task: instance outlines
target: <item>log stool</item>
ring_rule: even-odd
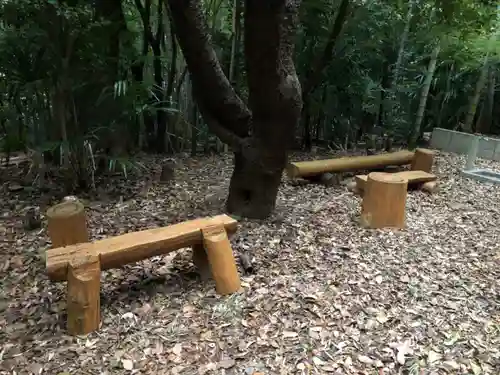
[[[407,192],[407,180],[394,174],[379,172],[372,172],[367,177],[362,205],[361,221],[362,225],[368,228],[382,228],[386,227],[405,228],[405,212]]]
[[[414,171],[418,170],[430,173],[432,169],[435,154],[433,150],[426,149],[420,148],[416,148],[414,156],[411,165],[411,170]]]

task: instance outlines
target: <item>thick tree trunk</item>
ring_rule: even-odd
[[[249,104],[253,114],[253,132],[251,141],[241,155],[238,151],[235,156],[235,165],[227,205],[229,211],[246,217],[257,218],[264,218],[270,215],[274,209],[283,170],[287,161],[287,152],[292,145],[294,132],[300,117],[302,106],[300,85],[293,62],[294,39],[297,22],[298,1],[271,1],[247,0],[245,16],[245,54],[246,58],[249,90]]]
[[[262,219],[270,215],[274,208],[282,173],[287,161],[287,152],[292,143],[294,131],[302,108],[300,84],[293,63],[293,50],[299,0],[273,0],[267,1],[245,0],[245,54],[247,66],[250,111],[239,97],[223,72],[211,43],[206,22],[198,0],[168,0],[178,41],[193,79],[193,87],[200,111],[208,125],[221,140],[231,145],[235,152],[235,162],[227,204],[228,211],[245,217]]]
[[[274,209],[283,169],[286,162],[286,156],[271,159],[265,155],[266,150],[256,149],[255,159],[251,160],[241,153],[235,153],[234,162],[234,168],[229,191],[229,196],[227,202],[227,208],[229,212],[245,217],[262,219],[267,217]],[[274,170],[279,170],[279,173],[273,171],[271,163],[275,164]],[[265,164],[265,168],[261,167]]]

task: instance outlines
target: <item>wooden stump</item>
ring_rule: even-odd
[[[430,173],[432,169],[434,158],[434,151],[427,149],[417,148],[414,155],[411,166],[411,170],[418,170]]]
[[[203,244],[197,244],[192,246],[192,259],[194,264],[198,270],[200,277],[202,281],[206,281],[210,279],[211,275],[210,267],[205,249]]]
[[[397,175],[380,172],[372,172],[367,176],[362,205],[361,222],[363,226],[370,228],[382,228],[386,227],[405,228],[405,212],[407,192],[407,180],[397,176]]]
[[[231,245],[225,229],[222,225],[216,225],[202,229],[204,244],[214,281],[215,281],[217,294],[225,295],[237,292],[241,285]]]
[[[48,228],[48,232],[51,239],[53,248],[61,247],[89,241],[89,234],[87,229],[85,211],[83,204],[78,201],[66,201],[51,207],[47,210]]]
[[[100,322],[100,274],[101,270],[99,257],[95,256],[90,256],[78,262],[72,262],[69,264],[67,277],[68,281],[67,290],[67,311],[68,315],[67,322],[67,328],[70,335],[82,335],[98,330]]]

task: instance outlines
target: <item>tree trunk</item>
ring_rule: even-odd
[[[171,53],[171,58],[167,84],[166,101],[167,101],[166,105],[171,106],[173,102],[174,87],[175,83],[175,78],[177,75],[177,69],[178,47],[175,35],[174,26],[169,13]],[[175,134],[176,131],[175,128],[179,115],[170,114],[166,117],[168,117],[168,125],[170,134]],[[169,151],[176,152],[174,151],[179,150],[179,144],[178,140],[175,136],[173,139],[169,137],[170,141],[167,146]],[[164,40],[165,38],[161,39]]]
[[[286,163],[286,156],[279,156],[271,154],[262,148],[256,146],[255,150],[256,154],[253,161],[242,153],[236,151],[234,159],[234,170],[232,175],[227,204],[227,208],[229,212],[245,217],[260,219],[266,218],[274,209],[283,169]]]
[[[377,116],[377,126],[378,126],[385,130],[392,125],[392,119],[391,114],[393,102],[392,101],[393,97],[387,95],[387,92],[391,92],[391,78],[390,80],[391,71],[389,61],[389,53],[386,53],[386,59],[383,64],[383,68],[381,82],[380,99],[379,110]]]
[[[488,82],[487,95],[484,101],[478,122],[476,126],[476,131],[483,134],[490,134],[492,126],[494,104],[495,92],[495,85],[496,81],[495,72],[495,68],[490,65],[488,75]]]
[[[404,29],[401,38],[397,58],[395,66],[393,70],[393,77],[392,86],[395,87],[397,86],[401,72],[401,68],[403,63],[405,49],[408,38],[412,18],[413,14],[414,1],[410,0],[409,8],[408,9]]]
[[[422,89],[421,93],[420,100],[412,133],[410,137],[409,142],[410,147],[414,147],[420,135],[422,121],[424,116],[428,95],[433,78],[436,67],[437,60],[440,50],[440,42],[438,42],[434,48],[431,55],[425,79]]]
[[[436,126],[439,127],[443,127],[442,125],[442,121],[445,113],[445,109],[447,104],[449,100],[449,94],[451,91],[452,75],[454,74],[455,70],[455,65],[456,64],[452,63],[447,72],[446,88],[444,92],[443,98],[441,101],[437,119],[436,122]]]
[[[488,73],[488,65],[489,54],[487,54],[484,60],[483,66],[480,72],[480,75],[476,83],[475,90],[473,95],[470,100],[469,107],[462,129],[466,132],[473,132],[474,119],[476,114],[478,104],[483,90],[485,86]]]
[[[231,145],[235,152],[234,169],[230,184],[227,208],[230,213],[246,217],[262,219],[270,215],[274,208],[282,173],[287,161],[287,152],[292,143],[294,130],[298,122],[302,106],[299,83],[293,62],[294,40],[297,24],[297,14],[300,1],[288,0],[274,0],[268,1],[246,0],[245,15],[245,54],[247,66],[250,111],[236,93],[223,71],[210,41],[205,17],[197,0],[168,0],[178,40],[193,80],[193,86],[200,111],[212,131],[223,141]]]
[[[151,37],[150,43],[152,48],[154,57],[153,62],[154,77],[156,89],[156,97],[155,99],[158,104],[159,108],[156,109],[156,125],[157,129],[156,136],[156,150],[159,154],[165,152],[166,131],[167,121],[167,113],[163,108],[165,105],[165,100],[164,77],[163,70],[162,51],[161,47],[165,32],[164,28],[163,3],[158,1],[157,10],[158,21],[157,28],[155,35]]]

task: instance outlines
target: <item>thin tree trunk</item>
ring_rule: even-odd
[[[410,29],[411,22],[413,15],[414,1],[410,0],[410,2],[407,14],[404,29],[401,38],[397,58],[395,66],[393,72],[393,78],[392,87],[396,87],[398,83],[402,65],[403,63],[405,49]]]
[[[446,89],[443,96],[443,100],[441,101],[440,106],[438,117],[436,123],[437,128],[442,126],[442,120],[445,112],[446,104],[448,101],[448,94],[449,94],[451,90],[452,76],[454,74],[455,68],[455,64],[453,63],[450,67],[447,76],[446,85]]]
[[[473,124],[481,94],[485,86],[488,75],[489,67],[489,61],[490,53],[494,50],[494,45],[497,40],[499,32],[497,31],[490,36],[486,54],[484,58],[483,64],[478,81],[477,80],[475,90],[471,99],[468,112],[462,128],[467,132],[472,132],[473,128]],[[497,24],[500,19],[500,3],[497,6]]]
[[[198,113],[193,95],[193,91],[191,86],[191,98],[189,101],[189,121],[191,128],[191,156],[196,156],[198,147],[198,131],[197,127],[198,123]],[[191,79],[190,82],[191,84]]]
[[[165,97],[166,95],[164,85],[164,80],[162,54],[161,44],[165,34],[164,26],[163,3],[158,0],[157,11],[158,23],[155,35],[151,38],[150,42],[153,52],[154,57],[153,62],[154,77],[156,89],[156,96],[155,100],[159,107],[156,110],[156,150],[159,154],[165,152],[166,146],[167,113],[164,108],[165,106]]]
[[[490,134],[492,126],[494,104],[495,94],[495,83],[496,85],[495,68],[490,65],[488,71],[489,69],[488,78],[488,84],[487,95],[484,101],[478,122],[476,131],[483,134]]]
[[[473,125],[475,116],[477,111],[477,107],[482,93],[486,85],[486,81],[488,74],[488,66],[489,54],[488,52],[484,59],[483,65],[481,70],[480,75],[476,83],[474,93],[470,100],[469,107],[465,120],[462,127],[463,131],[471,133],[473,130]]]
[[[420,98],[419,105],[417,112],[416,117],[410,138],[409,143],[410,147],[414,147],[420,135],[422,122],[424,115],[427,102],[428,95],[432,82],[436,67],[437,61],[441,47],[440,40],[434,48],[431,55],[426,75],[422,89]]]
[[[387,90],[389,87],[388,94],[382,93],[383,96],[388,98],[381,102],[386,104],[380,107],[379,120],[384,118],[384,124],[392,129],[386,129],[390,139],[393,137],[393,128],[395,123],[397,104],[400,100],[399,87],[399,79],[401,74],[407,41],[410,30],[411,21],[413,16],[414,0],[410,0],[407,13],[402,36],[401,37],[396,62],[392,70],[392,81],[389,81],[384,84],[384,77],[382,80],[382,87]],[[390,70],[388,66],[384,71],[384,74],[390,74]]]

